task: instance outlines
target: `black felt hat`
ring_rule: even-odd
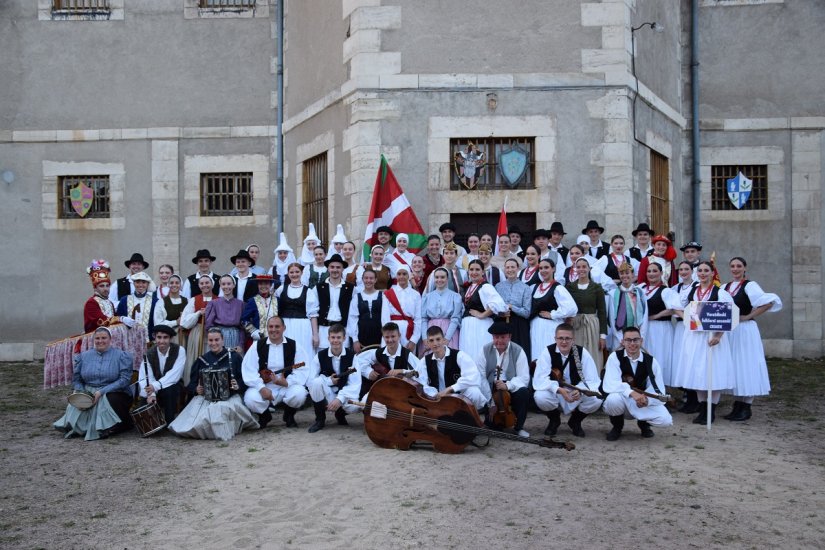
[[[143,268],[144,270],[148,268],[150,264],[144,260],[142,254],[138,253],[133,253],[130,259],[124,262],[125,267],[129,268],[131,263],[138,262],[142,263],[144,267]]]
[[[208,249],[199,249],[196,254],[194,258],[192,258],[192,263],[197,264],[199,259],[206,258],[213,262],[217,259],[211,255]]]
[[[251,266],[255,266],[255,260],[251,256],[247,250],[241,248],[236,255],[231,257],[230,260],[232,264],[236,264],[235,263],[237,259],[245,259],[249,261]]]

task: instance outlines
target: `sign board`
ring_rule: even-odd
[[[684,321],[691,331],[730,332],[738,326],[739,320],[739,309],[733,302],[714,302],[694,301],[689,303],[684,312]]]

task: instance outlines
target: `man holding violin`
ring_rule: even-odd
[[[346,332],[344,326],[335,322],[329,329],[327,334],[329,348],[321,349],[312,360],[308,384],[309,394],[313,402],[315,414],[315,421],[308,430],[312,434],[324,428],[327,412],[334,412],[338,425],[347,425],[346,415],[360,411],[358,406],[349,402],[358,400],[361,386],[361,375],[353,366],[355,355],[352,350],[345,348]]]
[[[308,360],[307,354],[297,342],[284,336],[284,322],[279,316],[268,318],[267,325],[268,338],[260,340],[247,351],[242,363],[243,380],[248,388],[244,395],[244,402],[249,409],[259,415],[259,423],[262,429],[273,419],[269,407],[284,402],[283,420],[287,427],[297,427],[294,414],[303,406],[308,394],[306,386],[310,369],[302,368]]]
[[[521,437],[529,437],[529,433],[523,429],[527,414],[527,407],[529,399],[529,393],[528,386],[530,377],[528,359],[523,349],[517,344],[511,341],[511,328],[505,321],[496,321],[488,328],[488,332],[492,335],[493,341],[483,346],[475,360],[476,364],[482,375],[486,377],[486,383],[482,382],[482,390],[488,402],[493,398],[493,391],[507,391],[510,395],[510,405],[516,417],[515,424],[513,430]]]
[[[426,342],[431,353],[424,356],[423,360],[426,368],[427,378],[427,384],[424,389],[426,394],[432,397],[442,397],[452,394],[460,394],[469,399],[478,410],[483,409],[488,401],[481,390],[481,378],[479,370],[472,358],[463,351],[447,347],[447,342],[441,328],[437,326],[432,326],[426,330]]]
[[[538,358],[533,379],[534,399],[538,408],[546,413],[549,423],[544,433],[548,436],[555,436],[561,421],[561,414],[570,415],[568,425],[575,436],[584,437],[585,433],[581,426],[583,420],[590,414],[597,411],[602,404],[602,399],[598,397],[600,382],[598,371],[592,356],[581,346],[575,345],[573,327],[565,322],[555,329],[555,343],[544,348]]]

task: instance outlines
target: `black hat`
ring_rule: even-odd
[[[175,329],[169,326],[160,324],[161,325],[155,325],[153,329],[153,334],[162,333],[169,335],[171,337],[175,337],[176,333]]]
[[[599,225],[596,220],[590,220],[589,222],[588,220],[586,227],[580,232],[583,234],[587,234],[587,231],[591,229],[597,229],[600,233],[604,233],[604,228],[600,226]]]
[[[124,262],[125,266],[129,268],[131,263],[138,262],[142,263],[144,267],[143,268],[144,270],[148,268],[150,264],[144,260],[142,254],[138,253],[133,253],[130,259]]]
[[[495,321],[488,329],[488,333],[495,335],[512,334],[512,331],[509,324],[505,322],[501,321]]]
[[[647,223],[641,222],[643,223],[639,223],[636,229],[631,232],[634,237],[640,232],[647,232],[651,236],[655,234],[655,232]]]
[[[384,232],[389,234],[390,236],[394,236],[394,232],[389,226],[383,225],[385,226],[381,226],[376,229],[376,234]]]
[[[702,246],[699,242],[693,241],[689,241],[681,247],[680,246],[680,251],[684,251],[689,248],[694,248],[700,251],[702,250]]]
[[[510,225],[508,228],[508,234],[516,233],[517,234],[521,237],[523,238],[523,234],[519,227],[516,225]]]
[[[446,230],[450,230],[454,232],[458,231],[457,230],[456,227],[453,223],[449,222],[447,222],[442,224],[439,228],[439,232],[442,232]]]
[[[561,222],[555,221],[557,222],[552,222],[551,226],[550,227],[550,233],[557,232],[555,233],[560,233],[563,235],[567,234],[566,233]]]
[[[211,255],[208,249],[201,249],[197,251],[195,256],[192,260],[192,264],[197,264],[199,259],[203,258],[207,258],[214,262],[217,258]]]
[[[537,238],[541,237],[550,239],[550,234],[548,230],[544,229],[538,229],[533,232],[533,237],[534,241]]]
[[[330,258],[325,261],[324,264],[327,268],[332,263],[338,263],[342,264],[343,268],[346,269],[349,264],[338,254],[333,254]]]
[[[255,265],[255,261],[250,255],[248,251],[244,249],[240,249],[236,255],[231,257],[230,260],[232,264],[236,264],[235,263],[237,259],[247,259],[250,263],[251,267]]]

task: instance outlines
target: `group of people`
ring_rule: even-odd
[[[146,273],[149,265],[138,252],[125,262],[129,273],[112,285],[108,262],[96,259],[88,269],[95,292],[84,308],[84,329],[94,332],[95,348],[77,356],[74,389],[95,395],[93,408],[77,412],[71,404],[55,427],[93,440],[129,426],[119,396],[105,404],[108,393],[130,395],[130,384],[114,351],[103,344],[112,325],[143,325],[153,337],[136,384],[141,401],[162,406],[171,431],[183,436],[229,438],[243,429],[268,426],[276,405],[281,405],[285,426],[296,427],[296,413],[311,399],[315,415],[311,433],[324,428],[329,411],[339,424],[347,424],[346,415],[360,410],[371,385],[380,377],[402,375],[418,381],[431,397],[460,393],[484,416],[489,416],[493,392],[507,390],[516,420],[512,430],[527,438],[524,423],[531,405],[548,415],[547,435],[555,435],[565,413],[572,434],[583,438],[582,420],[602,407],[610,419],[609,441],[620,437],[625,415],[637,419],[643,437],[653,436],[651,426],[669,425],[673,420],[663,402],[670,388],[685,389],[681,412],[697,413],[694,423],[707,422],[705,402],[711,400],[712,421],[722,392],[735,395],[734,409],[725,417],[733,422],[750,419],[752,399],[771,391],[756,316],[781,309],[781,300],[746,278],[746,261],[738,256],[729,262],[731,282],[719,286],[715,265],[700,258],[702,245],[691,241],[681,247],[681,262],[670,239],[641,222],[633,232],[634,246],[627,248],[622,234],[603,241],[604,228],[591,219],[570,249],[562,244],[565,232],[561,222],[533,232],[530,244],[516,226],[503,235],[469,235],[466,248],[455,242],[456,226],[444,223],[418,255],[408,249],[409,237],[386,226],[377,228],[376,243],[363,263],[355,259],[356,245],[347,239],[340,225],[327,250],[320,242],[312,224],[297,258],[282,233],[270,269],[259,267],[260,247],[253,243],[230,258],[234,269],[221,277],[212,271],[216,258],[203,248],[192,259],[198,270],[183,280],[170,265],[160,266],[157,283]],[[739,325],[732,333],[692,331],[682,320],[684,310],[693,301],[735,302],[739,309]],[[225,394],[221,400],[209,394],[210,380],[221,372]],[[705,364],[713,360],[712,392],[708,393]]]

